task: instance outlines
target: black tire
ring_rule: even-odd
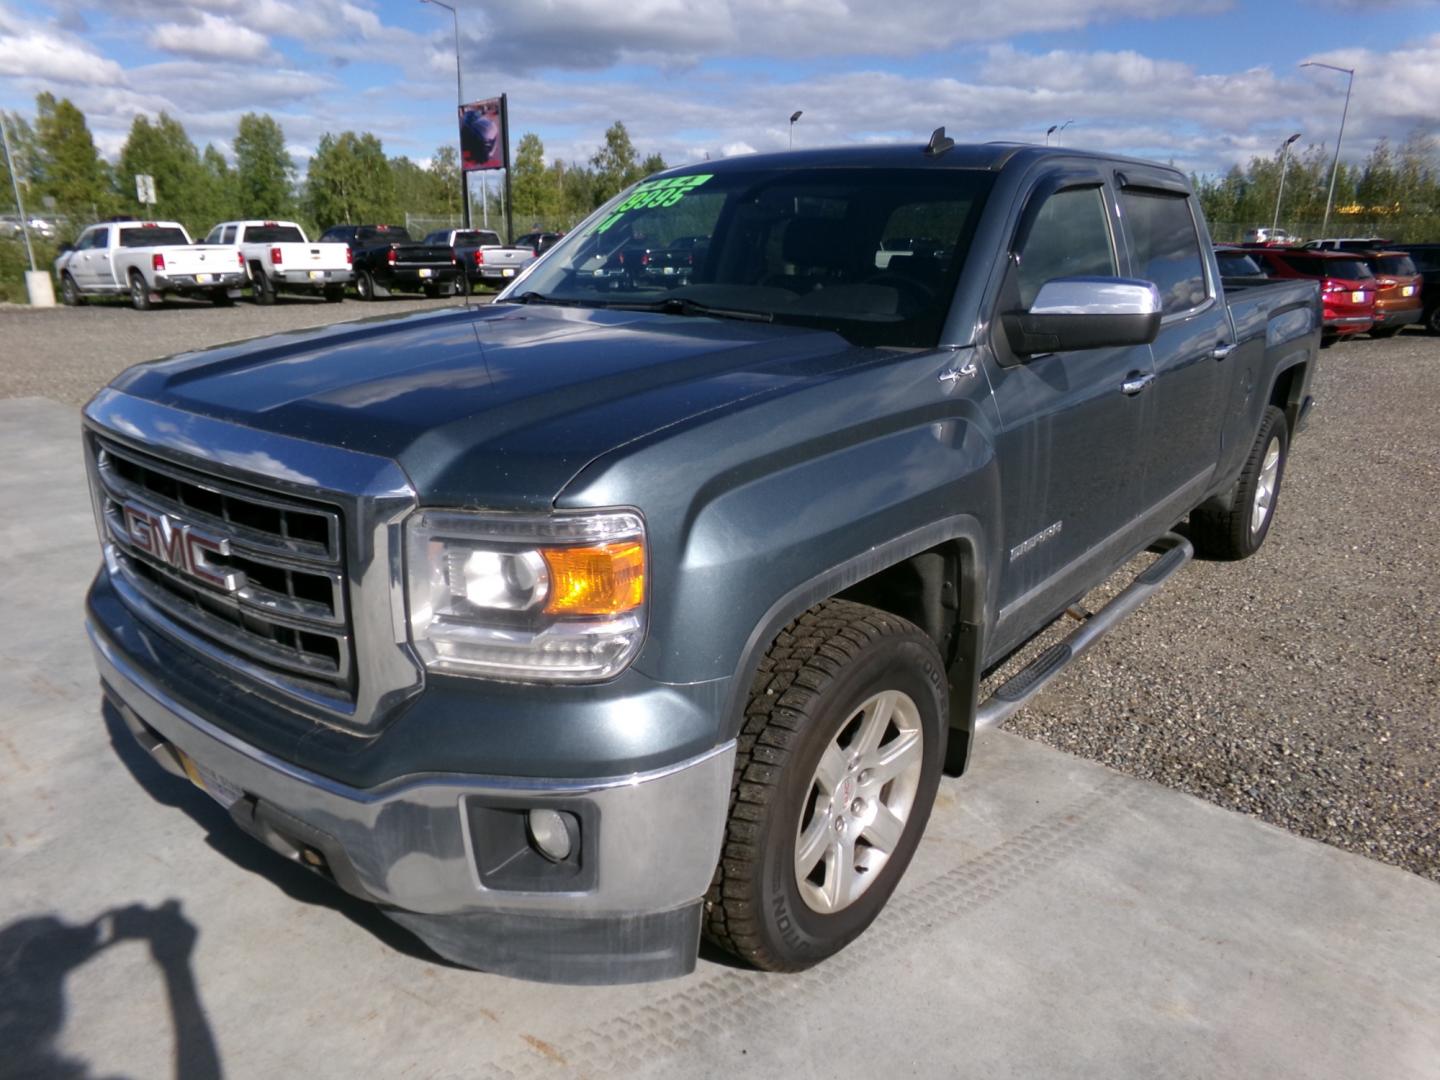
[[[367,271],[361,270],[356,273],[355,282],[356,291],[359,299],[366,301],[372,301],[376,299],[375,285],[372,275]]]
[[[468,280],[462,275],[458,275],[450,281],[447,291],[449,295],[456,296],[464,295],[468,291]]]
[[[1430,333],[1436,334],[1440,334],[1440,305],[1428,312],[1425,320],[1425,324]]]
[[[251,270],[252,282],[252,297],[256,304],[267,306],[275,304],[277,295],[274,285],[269,280],[263,269],[258,266],[252,266]]]
[[[333,285],[324,287],[323,295],[326,302],[331,303],[337,303],[344,300],[345,292],[343,285]]]
[[[234,299],[225,288],[219,288],[211,291],[210,298],[214,306],[219,307],[229,307],[234,305]]]
[[[912,623],[877,609],[847,601],[829,599],[804,613],[778,635],[756,673],[740,735],[722,857],[705,902],[704,933],[711,941],[758,968],[775,971],[800,971],[839,951],[868,927],[887,901],[912,857],[929,816],[940,778],[948,729],[948,689],[943,664],[933,642]],[[795,856],[802,826],[822,815],[822,796],[814,786],[823,753],[859,725],[862,705],[884,690],[902,690],[916,708],[922,749],[912,800],[889,856],[848,906],[823,914],[801,895]],[[839,791],[842,802],[864,791],[852,757]],[[884,801],[896,780],[874,790],[876,802]],[[878,745],[889,746],[891,729],[887,721]],[[867,830],[857,827],[855,851]],[[830,874],[823,859],[814,869]]]
[[[439,283],[428,283],[422,286],[423,292],[426,297],[430,299],[435,299],[439,297],[441,287]]]
[[[152,306],[148,286],[145,282],[142,274],[137,270],[132,270],[129,277],[130,295],[132,307],[138,311],[149,311]]]
[[[75,307],[84,305],[85,299],[71,275],[67,272],[62,274],[61,281],[61,295],[62,303],[66,306]]]
[[[1397,325],[1388,327],[1373,327],[1369,333],[1371,337],[1376,339],[1391,338],[1395,336],[1403,329],[1403,325]]]
[[[1190,514],[1190,534],[1197,553],[1207,558],[1219,560],[1241,560],[1255,554],[1263,544],[1276,514],[1288,453],[1288,425],[1284,413],[1275,406],[1268,406],[1265,412],[1253,447],[1245,462],[1227,507],[1200,507]],[[1272,444],[1279,450],[1266,513],[1257,526],[1254,519],[1258,492]]]

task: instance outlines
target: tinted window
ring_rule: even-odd
[[[455,233],[454,244],[468,246],[501,246],[500,236],[492,231],[470,230],[462,230]],[[443,236],[439,242],[444,243]]]
[[[76,245],[76,250],[86,250],[98,248],[103,248],[105,244],[106,230],[101,228],[90,230],[81,237]]]
[[[1126,189],[1122,194],[1122,221],[1130,245],[1134,272],[1139,277],[1155,283],[1162,297],[1162,311],[1166,315],[1187,311],[1203,303],[1207,295],[1203,260],[1194,220],[1187,196]]]
[[[1022,308],[1029,309],[1042,285],[1050,279],[1072,276],[1114,276],[1118,273],[1101,187],[1063,190],[1047,197],[1018,253],[1018,281]]]
[[[1264,272],[1254,259],[1244,252],[1217,252],[1216,256],[1221,275],[1229,277],[1261,276]]]
[[[1400,255],[1396,256],[1380,256],[1371,260],[1371,267],[1375,272],[1390,275],[1409,276],[1418,272],[1414,262],[1407,256]]]
[[[1368,265],[1362,260],[1357,259],[1294,255],[1285,257],[1288,263],[1298,273],[1319,278],[1330,277],[1354,280],[1372,279],[1373,275]]]
[[[218,244],[222,243],[222,227],[218,225],[206,236],[204,243],[209,244]]]
[[[118,246],[125,248],[160,246],[186,246],[191,242],[180,228],[154,227],[121,228]]]
[[[358,240],[362,242],[391,243],[410,243],[412,239],[404,228],[396,226],[359,227],[356,234]]]
[[[1410,254],[1418,267],[1424,270],[1433,270],[1440,269],[1440,248],[1413,249]]]
[[[244,237],[247,243],[306,243],[302,230],[294,225],[267,225],[246,226]]]
[[[235,243],[237,231],[237,227],[233,225],[225,227],[221,240],[221,243],[229,245]]]

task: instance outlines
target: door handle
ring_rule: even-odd
[[[1234,351],[1237,346],[1233,344],[1220,343],[1215,346],[1211,352],[1212,358],[1218,361],[1223,361]]]
[[[1121,385],[1121,391],[1129,397],[1140,393],[1155,379],[1154,373],[1131,373]]]

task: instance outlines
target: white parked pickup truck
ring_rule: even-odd
[[[343,299],[346,284],[353,280],[352,256],[348,244],[309,241],[301,227],[294,222],[249,220],[218,223],[207,237],[207,243],[238,247],[251,284],[253,300],[260,304],[273,304],[279,291],[319,293],[328,301],[337,302]]]
[[[194,244],[181,224],[174,222],[116,221],[89,226],[72,246],[64,248],[54,265],[64,303],[73,307],[83,302],[84,296],[128,294],[136,310],[146,310],[168,293],[207,297],[217,305],[232,304],[246,280],[244,263],[234,249]]]

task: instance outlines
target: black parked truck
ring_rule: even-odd
[[[348,244],[352,254],[355,287],[360,300],[373,300],[386,296],[395,291],[420,291],[431,297],[462,292],[464,288],[464,272],[449,244],[423,244],[415,242],[402,226],[383,225],[337,225],[325,230],[320,242],[342,242]]]
[[[258,839],[381,909],[457,963],[552,981],[601,982],[666,978],[692,969],[701,935],[762,969],[799,970],[842,949],[882,910],[918,845],[943,773],[965,771],[975,730],[1014,711],[1199,552],[1223,560],[1255,554],[1272,526],[1292,438],[1306,419],[1320,333],[1319,294],[1309,280],[1224,287],[1197,202],[1180,172],[1152,163],[1028,145],[954,146],[939,133],[927,144],[754,155],[670,170],[627,190],[573,231],[492,305],[357,323],[207,350],[130,369],[87,405],[84,436],[105,561],[88,595],[88,628],[109,705],[162,766],[201,785]],[[1146,548],[1157,556],[1107,604],[982,701],[980,679]],[[707,237],[688,276],[597,276],[618,252]],[[924,246],[885,247],[889,237],[927,237]]]

